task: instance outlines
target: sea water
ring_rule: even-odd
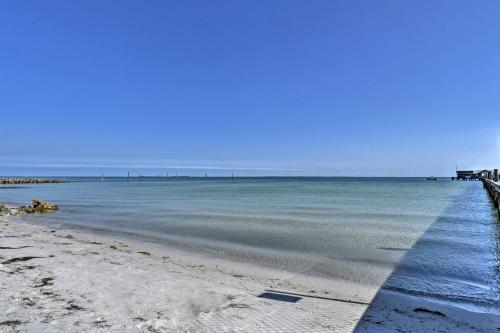
[[[448,302],[480,311],[500,313],[500,225],[491,201],[480,182],[427,181],[420,178],[266,178],[232,178],[143,177],[137,178],[68,178],[57,184],[11,185],[0,188],[0,201],[14,204],[29,203],[33,197],[60,204],[61,210],[52,214],[22,217],[27,221],[133,238],[234,260],[322,278],[343,280]]]

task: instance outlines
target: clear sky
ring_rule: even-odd
[[[461,168],[500,167],[500,1],[252,1],[84,1],[1,1],[0,12],[0,175],[57,175],[126,174],[126,170],[151,175],[168,172],[184,174],[289,175],[424,176],[453,174],[456,164]]]

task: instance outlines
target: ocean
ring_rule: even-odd
[[[332,280],[338,279],[432,299],[476,311],[500,314],[500,226],[496,211],[481,182],[427,181],[421,178],[332,178],[310,177],[214,178],[173,177],[107,178],[64,178],[60,184],[12,185],[0,186],[0,201],[17,205],[28,203],[35,197],[61,205],[56,213],[39,216],[15,217],[32,223],[75,229],[144,241],[218,257]]]

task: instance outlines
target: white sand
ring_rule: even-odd
[[[431,332],[440,330],[446,332],[500,332],[498,317],[471,313],[410,297],[380,293],[361,322],[360,319],[369,306],[363,303],[372,298],[376,289],[346,282],[321,280],[289,273],[243,265],[135,242],[115,240],[68,230],[54,230],[0,217],[0,332],[351,332],[360,320],[359,332],[394,332],[399,328],[403,332]],[[304,294],[295,303],[256,297],[267,290]],[[413,310],[420,307],[441,313],[433,313]]]

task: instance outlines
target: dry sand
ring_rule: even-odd
[[[497,316],[472,313],[406,296],[379,293],[369,310],[368,303],[376,292],[376,288],[357,285],[348,282],[323,280],[235,263],[146,244],[101,237],[84,233],[29,224],[10,218],[0,218],[0,332],[350,332],[356,328],[360,332],[500,332],[500,323]]]

